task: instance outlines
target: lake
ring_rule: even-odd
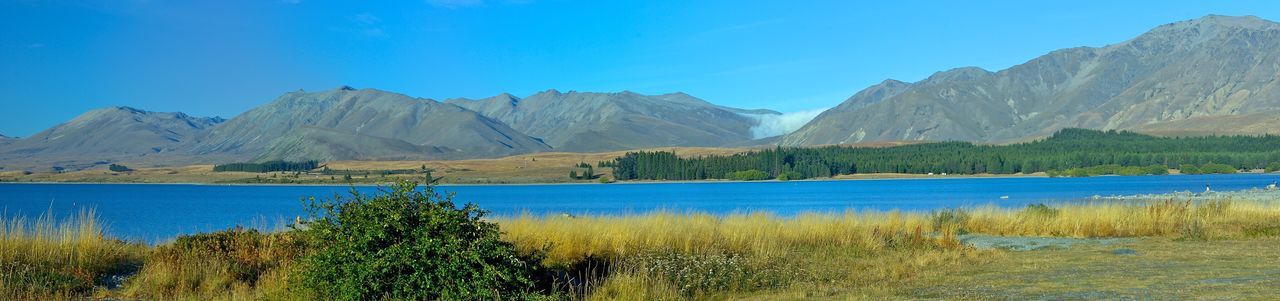
[[[1207,184],[1220,191],[1262,187],[1280,178],[1278,174],[1234,174],[1226,175],[1112,176],[1082,178],[972,178],[765,182],[710,182],[688,183],[501,185],[441,185],[438,190],[457,194],[456,203],[473,202],[497,215],[543,214],[633,214],[661,210],[720,214],[755,211],[766,211],[785,216],[803,212],[838,212],[848,210],[928,210],[992,204],[999,206],[1019,207],[1032,203],[1079,200],[1096,195],[1105,196],[1204,190]],[[219,230],[239,225],[270,228],[304,214],[301,198],[308,196],[322,198],[348,193],[350,186],[280,186],[149,184],[24,184],[0,183],[0,206],[7,216],[22,215],[32,217],[49,211],[62,218],[86,208],[95,208],[102,221],[107,223],[110,234],[128,239],[156,242],[174,238],[179,234]],[[364,186],[356,188],[365,193],[376,191],[377,187]]]

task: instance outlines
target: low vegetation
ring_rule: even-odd
[[[15,218],[5,222],[0,292],[17,300],[93,296],[132,299],[265,299],[269,300],[442,299],[688,300],[765,296],[780,298],[826,297],[903,298],[934,291],[920,288],[947,285],[947,272],[999,264],[1006,251],[975,249],[961,242],[971,235],[1095,238],[1144,237],[1186,242],[1280,238],[1280,205],[1274,202],[1219,199],[1200,201],[1098,201],[1087,203],[1039,204],[1018,208],[987,206],[929,212],[851,211],[840,213],[808,213],[788,218],[760,212],[720,216],[695,213],[660,212],[626,216],[521,216],[490,218],[473,205],[456,206],[451,198],[406,182],[375,194],[311,202],[312,216],[292,229],[269,233],[238,229],[182,237],[153,248],[104,238],[91,213],[58,224],[42,218],[38,228],[26,228],[27,221]],[[130,275],[118,289],[110,283],[126,273]]]
[[[118,284],[118,277],[132,273],[142,264],[147,249],[144,245],[107,238],[102,227],[92,210],[82,212],[77,216],[60,219],[50,214],[44,214],[33,220],[22,217],[0,217],[0,299],[27,299],[31,300],[50,299],[69,299],[74,297],[98,295],[102,287]]]
[[[1169,167],[1162,165],[1152,165],[1144,167],[1132,166],[1123,166],[1116,164],[1110,164],[1084,168],[1075,168],[1062,171],[1052,170],[1047,171],[1046,174],[1051,177],[1059,177],[1063,176],[1076,177],[1084,177],[1104,175],[1118,175],[1127,176],[1150,175],[1165,175],[1169,174]]]
[[[736,171],[728,173],[724,176],[725,179],[741,181],[749,181],[766,180],[772,178],[768,173],[758,170],[751,169],[753,170]]]
[[[415,183],[405,182],[392,187],[383,193],[366,196],[353,192],[350,199],[314,202],[309,206],[311,220],[305,223],[307,230],[299,232],[306,237],[312,252],[303,259],[303,268],[300,273],[300,287],[325,300],[359,300],[382,299],[405,300],[478,300],[538,298],[547,286],[540,283],[544,277],[537,252],[518,253],[512,244],[500,239],[498,225],[482,220],[485,213],[473,204],[456,207],[451,196],[437,195],[430,187],[420,190]]]
[[[1185,164],[1180,167],[1180,172],[1183,174],[1230,174],[1238,172],[1237,168],[1230,165],[1211,163],[1207,163],[1202,165]]]
[[[132,169],[126,166],[117,164],[111,164],[108,166],[108,170],[114,172],[129,172],[133,171]]]
[[[578,163],[570,170],[569,174],[569,178],[573,180],[590,180],[599,178],[595,171],[593,166],[587,163]]]
[[[320,162],[316,161],[307,161],[297,162],[276,160],[258,163],[235,163],[215,165],[213,169],[216,172],[231,172],[235,171],[242,172],[251,172],[262,173],[286,171],[289,172],[301,172],[310,171],[320,167]]]

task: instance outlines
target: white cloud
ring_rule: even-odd
[[[827,108],[818,109],[784,113],[780,115],[768,114],[742,114],[757,121],[757,125],[750,129],[753,138],[757,139],[782,135],[790,133],[798,129],[806,124],[822,112],[827,110]]]

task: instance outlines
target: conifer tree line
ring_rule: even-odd
[[[692,180],[733,178],[736,172],[755,170],[766,172],[773,179],[783,174],[792,179],[818,178],[844,174],[873,173],[895,173],[1006,174],[1057,171],[1106,165],[1117,165],[1123,167],[1150,167],[1156,165],[1175,168],[1185,165],[1223,164],[1238,169],[1261,169],[1280,161],[1280,135],[1253,136],[1158,137],[1123,131],[1104,131],[1081,129],[1063,129],[1046,139],[1030,142],[1006,145],[981,145],[965,142],[938,142],[889,147],[860,147],[838,146],[812,147],[779,147],[736,154],[681,158],[670,152],[630,152],[611,162],[601,162],[600,166],[613,167],[613,174],[616,180]]]
[[[308,171],[318,168],[321,162],[312,160],[308,161],[294,162],[288,161],[276,160],[259,163],[235,163],[216,165],[214,167],[214,172],[225,172],[232,171],[265,173],[266,172],[289,171],[293,171],[297,172]]]

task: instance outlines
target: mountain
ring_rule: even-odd
[[[99,161],[127,159],[134,160],[171,158],[174,152],[178,152],[186,143],[205,130],[224,121],[219,118],[195,117],[180,113],[151,112],[128,107],[113,107],[89,111],[73,119],[26,138],[12,141],[0,149],[0,161],[21,161],[32,164],[47,163],[83,164]]]
[[[3,146],[13,142],[17,140],[16,138],[6,136],[2,134],[0,134],[0,146]]]
[[[939,72],[919,82],[904,83],[891,80],[865,89],[831,110],[823,113],[800,129],[782,138],[780,143],[786,145],[811,145],[898,140],[959,140],[983,142],[1003,142],[1046,136],[1061,128],[1126,129],[1155,131],[1202,128],[1221,128],[1220,134],[1237,133],[1238,127],[1221,126],[1223,122],[1275,121],[1275,115],[1262,113],[1280,109],[1280,82],[1276,81],[1280,66],[1280,24],[1253,17],[1211,16],[1163,25],[1128,41],[1099,48],[1081,47],[1054,51],[1019,65],[995,72],[969,67]],[[1259,132],[1276,133],[1280,128],[1272,127]],[[1244,119],[1229,116],[1254,116]]]
[[[253,109],[212,128],[197,138],[189,152],[195,156],[226,154],[245,160],[389,160],[493,157],[551,150],[549,146],[502,123],[458,106],[374,89],[341,88],[315,93],[298,92],[286,93],[270,103]]]
[[[1196,117],[1188,119],[1158,123],[1138,127],[1135,131],[1158,135],[1185,136],[1196,136],[1234,134],[1256,135],[1265,134],[1276,134],[1280,126],[1280,111],[1267,111],[1242,115],[1212,116]]]
[[[776,115],[780,113],[767,110],[746,110],[715,105],[683,93],[644,95],[627,91],[616,93],[560,92],[553,89],[522,98],[507,94],[478,100],[464,99],[448,99],[447,103],[464,107],[505,123],[515,129],[532,136],[541,138],[557,150],[583,152],[605,151],[672,146],[719,146],[752,141],[751,128],[759,122],[750,115]]]

